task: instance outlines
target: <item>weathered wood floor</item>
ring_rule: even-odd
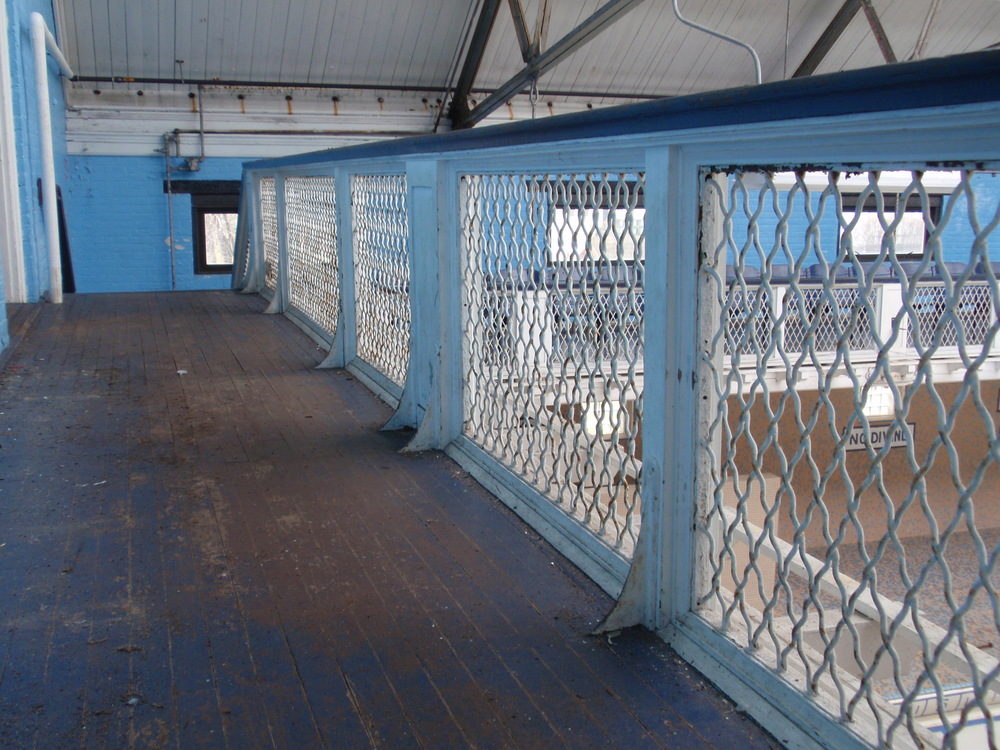
[[[12,311],[21,341],[5,359],[0,386],[0,748],[334,748],[773,747],[777,744],[649,634],[628,631],[612,642],[586,635],[611,605],[601,592],[441,454],[399,454],[404,437],[377,431],[390,412],[346,373],[312,369],[322,354],[289,320],[261,315],[262,299],[222,293],[69,296],[64,306],[42,306],[29,330],[25,309]]]

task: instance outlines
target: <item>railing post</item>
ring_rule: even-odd
[[[357,340],[355,310],[354,258],[353,251],[351,178],[348,169],[338,168],[333,171],[336,205],[337,267],[339,291],[339,307],[334,338],[326,358],[320,363],[319,368],[343,368],[355,358]]]
[[[724,372],[724,351],[721,345],[713,347],[712,340],[723,316],[718,296],[726,278],[725,255],[715,252],[723,238],[727,179],[725,175],[709,174],[702,177],[696,164],[691,164],[675,178],[676,210],[679,216],[670,247],[671,277],[676,285],[672,291],[675,345],[672,350],[677,377],[671,381],[672,398],[668,405],[678,426],[668,447],[668,455],[673,455],[671,493],[675,500],[669,539],[664,556],[671,555],[670,595],[667,604],[671,622],[687,615],[696,605],[695,599],[711,566],[712,546],[696,531],[707,513],[722,440],[722,430],[711,428],[719,412],[720,400],[713,374]],[[682,304],[684,285],[696,288],[696,305]],[[718,191],[706,188],[708,179],[720,187]],[[714,534],[718,528],[710,524],[708,531]]]
[[[640,478],[642,505],[640,530],[628,576],[615,607],[597,629],[600,633],[640,624],[655,630],[667,624],[671,615],[669,600],[671,507],[667,507],[665,499],[670,496],[665,469],[670,463],[666,458],[669,444],[674,441],[673,429],[683,430],[681,418],[671,412],[674,381],[670,348],[679,331],[669,289],[687,287],[687,293],[681,293],[685,305],[690,308],[690,284],[671,279],[673,272],[671,226],[676,215],[673,189],[676,148],[652,148],[645,153],[645,207],[644,307],[643,368],[644,374],[641,418],[642,466]]]
[[[878,311],[877,332],[879,340],[886,342],[892,334],[893,319],[902,309],[902,295],[901,286],[897,283],[885,283],[873,286],[878,295]],[[899,336],[889,351],[897,353],[907,350],[908,346],[909,316],[905,314],[900,321]]]
[[[427,411],[431,391],[437,375],[437,361],[435,355],[438,342],[438,259],[439,255],[437,198],[438,194],[438,174],[436,161],[409,161],[406,166],[408,243],[409,291],[411,315],[410,336],[410,351],[405,384],[398,408],[383,429],[417,428]]]
[[[247,277],[242,290],[247,293],[260,293],[265,286],[263,236],[260,191],[261,179],[259,175],[251,173],[248,182],[250,194],[249,203],[250,217],[250,243]]]
[[[288,309],[289,289],[288,258],[287,245],[287,234],[285,212],[285,201],[284,176],[277,173],[274,177],[275,183],[275,207],[278,245],[278,263],[277,276],[274,296],[264,313],[271,314],[278,314],[283,313]]]
[[[444,449],[457,435],[451,415],[455,387],[461,392],[460,380],[455,378],[455,362],[460,368],[461,344],[460,307],[456,307],[455,300],[460,301],[459,247],[455,221],[458,211],[458,201],[444,162],[421,160],[407,163],[412,321],[411,350],[407,382],[399,409],[387,427],[410,425],[419,428],[405,450]]]
[[[254,267],[255,255],[254,248],[252,243],[254,235],[252,229],[254,222],[253,218],[256,204],[253,178],[245,172],[242,178],[238,218],[233,257],[233,269],[231,287],[234,291],[250,291],[251,282],[256,276]]]
[[[771,293],[769,297],[772,320],[778,321],[784,307],[784,302],[787,291],[787,287],[783,285],[775,285],[771,287]],[[784,323],[776,324],[775,329],[776,344],[774,357],[777,358],[780,351],[784,351]]]

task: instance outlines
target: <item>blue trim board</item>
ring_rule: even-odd
[[[498,148],[559,141],[681,130],[725,124],[738,125],[782,120],[914,109],[995,101],[1000,97],[1000,49],[798,79],[700,94],[435,135],[427,135],[328,150],[288,157],[248,162],[246,168],[275,168],[358,159],[397,157],[480,148]]]

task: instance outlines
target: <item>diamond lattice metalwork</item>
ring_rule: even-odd
[[[285,179],[285,222],[287,237],[287,259],[289,280],[290,304],[309,318],[331,337],[335,335],[340,302],[338,268],[338,238],[336,218],[336,195],[334,178],[329,176],[289,177]]]
[[[843,721],[864,716],[876,723],[880,744],[890,747],[902,739],[938,744],[923,726],[930,720],[944,726],[943,745],[951,747],[982,725],[994,745],[992,718],[999,715],[1000,518],[994,498],[1000,489],[1000,450],[997,433],[1000,368],[992,353],[997,334],[997,281],[986,250],[1000,223],[1000,212],[976,210],[976,195],[996,191],[998,178],[993,174],[916,172],[878,173],[846,179],[842,169],[825,172],[706,174],[703,207],[706,218],[701,310],[708,316],[711,343],[701,355],[705,403],[713,404],[701,442],[700,508],[696,522],[704,562],[695,606],[704,617],[784,675],[805,674],[807,689],[835,697]]]
[[[638,532],[640,495],[644,293],[643,288],[644,228],[643,175],[607,173],[587,176],[504,174],[465,175],[462,180],[465,435],[610,546],[630,555]]]
[[[357,340],[357,355],[398,386],[404,385],[409,358],[411,313],[410,309],[407,192],[405,175],[353,175],[351,180]]]

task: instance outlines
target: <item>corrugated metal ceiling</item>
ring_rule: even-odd
[[[320,0],[65,0],[60,3],[60,42],[77,73],[90,76],[203,80],[214,79],[316,84],[439,86],[446,79],[471,9],[466,0],[426,0],[422,2]]]
[[[384,88],[410,87],[436,92],[452,85],[482,0],[192,0],[57,0],[60,42],[80,76],[157,79],[212,80]],[[668,96],[753,83],[749,54],[743,50],[678,23],[668,0],[646,0],[543,76],[538,85],[543,91],[588,96],[600,103],[602,98]],[[791,76],[844,3],[827,0],[682,0],[679,7],[693,21],[736,36],[754,46],[761,58],[765,81]],[[982,49],[1000,42],[1000,3],[995,0],[871,0],[899,60],[912,56],[925,29],[921,58]],[[507,2],[502,2],[473,89],[490,91],[524,67]],[[884,61],[865,14],[858,11],[815,71],[826,72],[879,65]],[[546,49],[605,4],[606,0],[548,0],[550,15]],[[543,0],[522,0],[523,13],[530,33]]]

